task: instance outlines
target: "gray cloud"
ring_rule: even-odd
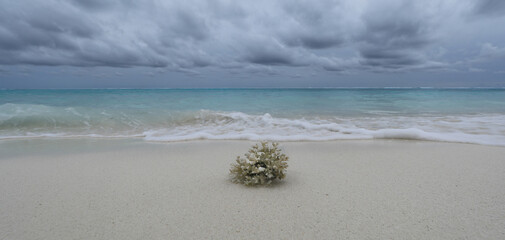
[[[116,5],[121,2],[106,0],[71,0],[76,6],[85,8],[91,10],[102,10],[107,9]],[[128,1],[123,1],[126,2]]]
[[[476,2],[475,7],[475,12],[480,15],[504,15],[505,13],[505,1],[501,0],[481,0]]]
[[[361,41],[359,49],[360,56],[364,59],[360,62],[364,65],[376,68],[400,69],[412,66],[420,66],[424,64],[428,61],[423,54],[423,49],[433,41],[431,30],[432,24],[427,20],[420,7],[411,2],[399,2],[386,6],[380,5],[371,7],[364,18],[365,22],[365,29],[359,38]],[[387,12],[393,12],[397,14],[384,14]]]
[[[486,43],[481,46],[481,50],[480,51],[479,56],[481,60],[492,60],[498,58],[505,58],[505,48],[500,48],[490,43]]]
[[[323,49],[338,46],[344,43],[348,33],[343,25],[345,18],[346,18],[342,2],[336,1],[295,1],[282,6],[282,15],[287,18],[280,20],[286,23],[278,30],[280,37],[285,44],[289,46],[298,46],[311,49]]]
[[[208,67],[223,69],[248,69],[252,66],[264,66],[307,67],[339,72],[380,71],[403,71],[446,68],[451,65],[426,53],[427,49],[438,44],[438,30],[446,22],[442,15],[451,13],[455,22],[463,22],[464,12],[460,13],[453,8],[458,1],[448,1],[443,4],[430,0],[419,3],[398,0],[368,1],[325,0],[321,1],[298,0],[289,2],[260,0],[252,2],[240,2],[224,0],[210,2],[197,0],[179,1],[167,1],[149,0],[142,1],[96,0],[48,1],[24,0],[14,1],[0,0],[0,64],[7,65],[29,64],[54,66],[63,65],[75,66],[144,67],[165,68],[170,71],[193,72],[199,68]],[[480,13],[504,9],[502,1],[487,0],[471,5]]]
[[[293,62],[292,58],[288,55],[283,54],[278,52],[272,52],[260,50],[258,51],[254,51],[251,56],[246,57],[245,60],[250,62],[253,63],[264,65],[291,65],[294,63]]]

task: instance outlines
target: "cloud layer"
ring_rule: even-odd
[[[142,1],[124,0],[74,0],[70,1],[48,0],[22,0],[16,1],[0,0],[0,65],[49,65],[129,67],[143,66],[150,67],[159,67],[176,70],[187,70],[208,67],[231,69],[267,66],[309,67],[335,72],[364,71],[380,72],[418,70],[447,69],[456,62],[441,56],[439,49],[443,48],[443,30],[452,27],[448,25],[462,26],[472,19],[487,17],[494,18],[503,16],[505,7],[502,0],[470,1],[411,1],[389,0],[376,1],[354,0],[330,0],[314,1],[304,0],[282,1],[227,1],[223,0],[209,1],[198,0],[176,1],[146,0]],[[497,51],[499,46],[481,44],[483,51]]]

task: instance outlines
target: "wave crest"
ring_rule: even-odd
[[[15,138],[49,137],[141,137],[148,141],[182,141],[202,139],[295,141],[321,141],[345,139],[403,139],[437,141],[455,142],[505,146],[505,115],[496,114],[478,115],[457,115],[435,116],[426,115],[414,116],[341,117],[281,118],[266,114],[253,115],[240,112],[222,112],[206,110],[194,111],[173,111],[162,109],[122,109],[101,109],[20,104],[2,104],[0,108],[0,139]]]

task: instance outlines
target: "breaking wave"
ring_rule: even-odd
[[[70,107],[61,107],[27,104],[9,104],[0,105],[0,139],[45,137],[50,138],[76,137],[117,138],[142,138],[148,141],[182,141],[206,139],[235,140],[313,141],[322,141],[346,139],[402,139],[470,143],[488,145],[505,146],[505,115],[499,114],[449,115],[425,115],[399,116],[387,114],[357,117],[344,116],[280,117],[275,117],[269,114],[248,114],[240,112],[226,112],[205,110],[193,111],[173,111],[161,109],[105,109]]]

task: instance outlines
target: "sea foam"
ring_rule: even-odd
[[[182,141],[208,139],[217,140],[256,140],[291,141],[321,141],[351,139],[402,139],[453,142],[505,146],[505,114],[462,114],[456,115],[426,114],[406,116],[382,113],[375,116],[321,116],[303,117],[293,116],[289,117],[273,116],[269,113],[261,114],[247,114],[242,112],[201,110],[197,111],[145,110],[106,109],[78,107],[62,107],[27,104],[9,104],[0,105],[0,139],[19,138],[51,138],[74,137],[105,138],[142,138],[148,141]]]
[[[215,112],[200,112],[204,115],[213,115],[213,121],[203,121],[206,123],[187,126],[178,126],[173,128],[150,130],[143,133],[145,139],[149,141],[180,141],[200,139],[260,140],[289,141],[322,141],[352,139],[400,139],[471,143],[489,145],[505,146],[505,124],[505,116],[500,115],[462,116],[425,116],[407,117],[347,118],[307,119],[303,118],[299,119],[275,118],[269,114],[259,115],[250,115],[238,112],[229,113]],[[391,124],[397,127],[392,129]]]

